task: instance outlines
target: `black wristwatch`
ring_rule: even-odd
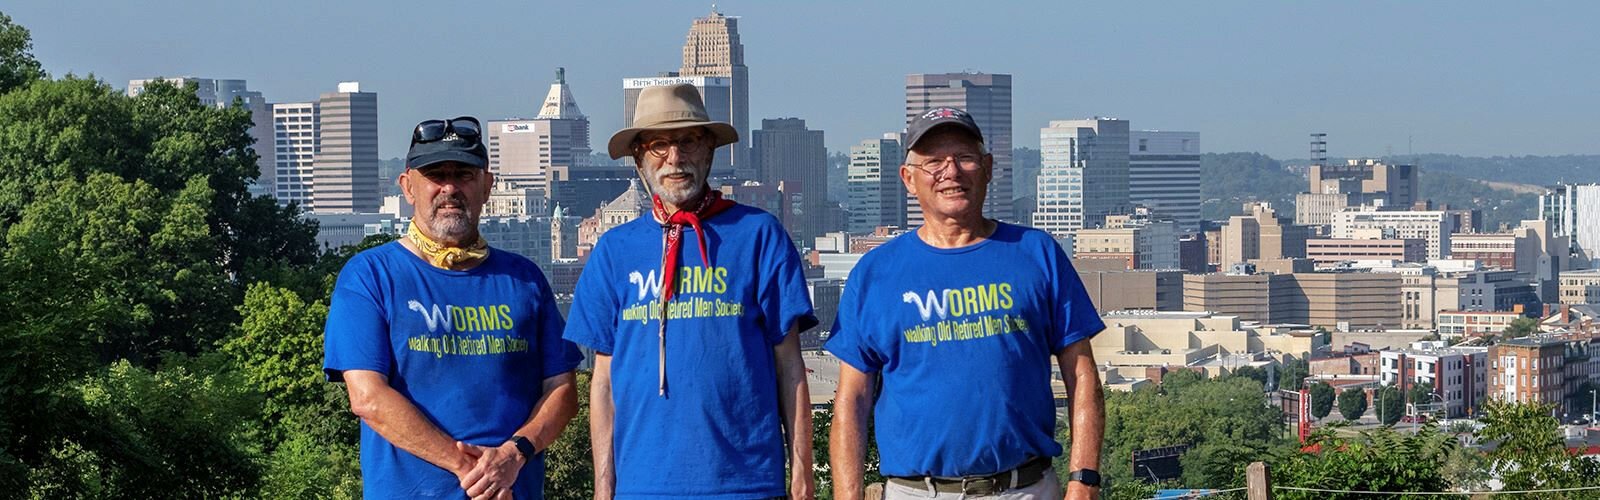
[[[514,435],[512,440],[519,452],[526,461],[530,462],[542,452],[542,450],[538,450],[528,438],[520,435]]]
[[[1069,481],[1076,481],[1091,487],[1097,487],[1101,486],[1101,477],[1097,470],[1090,469],[1081,469],[1070,472]]]

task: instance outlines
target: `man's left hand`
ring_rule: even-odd
[[[813,476],[807,471],[792,473],[789,490],[789,499],[794,500],[814,500],[815,496],[815,488]]]
[[[488,500],[498,498],[509,498],[511,490],[525,461],[513,443],[508,442],[497,447],[487,447],[458,443],[458,446],[475,448],[480,454],[479,458],[472,471],[462,478],[461,484],[469,497],[475,500]]]
[[[1066,489],[1065,500],[1094,500],[1099,498],[1099,488],[1089,486],[1077,481],[1068,481]]]

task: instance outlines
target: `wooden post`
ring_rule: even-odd
[[[864,500],[882,500],[884,497],[884,483],[871,483],[865,487],[864,494]]]
[[[1270,477],[1266,464],[1262,462],[1253,462],[1247,466],[1247,500],[1268,500],[1272,499]]]

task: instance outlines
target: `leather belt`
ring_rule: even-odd
[[[989,475],[950,478],[929,476],[891,477],[887,481],[906,487],[925,490],[931,487],[934,491],[942,493],[963,493],[971,495],[991,495],[1013,489],[1028,487],[1044,478],[1044,474],[1052,472],[1051,459],[1047,457],[1038,457],[1026,462],[1014,469]]]

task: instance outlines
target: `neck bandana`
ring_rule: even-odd
[[[664,340],[667,318],[667,304],[675,295],[678,256],[681,248],[683,226],[687,224],[695,230],[703,263],[707,268],[711,267],[701,222],[732,207],[736,203],[721,198],[721,192],[708,188],[694,211],[681,209],[669,216],[659,196],[652,196],[654,218],[660,223],[664,231],[660,315],[658,338],[658,360],[659,368],[658,387],[659,395],[665,398],[666,390]]]
[[[418,249],[429,264],[442,269],[450,269],[459,263],[487,258],[489,251],[486,243],[480,236],[471,244],[464,247],[448,247],[431,239],[418,230],[418,224],[413,221],[408,230],[407,237]]]

